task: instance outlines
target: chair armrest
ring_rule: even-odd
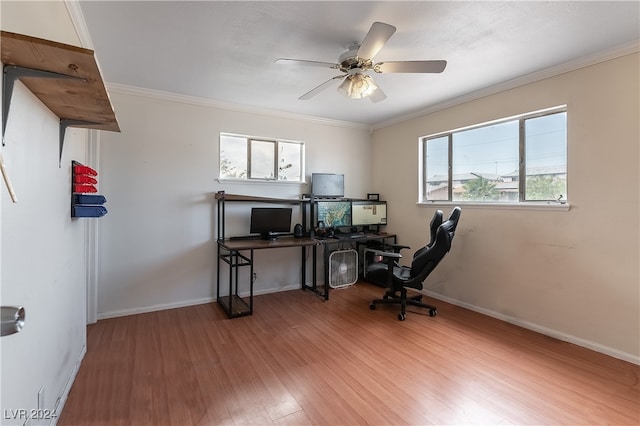
[[[388,252],[378,251],[374,251],[374,255],[379,256],[381,256],[387,258],[398,259],[402,258],[402,255],[400,253],[394,252]]]
[[[408,249],[411,247],[405,245],[389,243],[385,243],[384,246],[386,248],[388,247],[392,249],[392,250],[399,251],[404,249]]]

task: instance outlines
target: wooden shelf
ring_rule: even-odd
[[[5,67],[11,65],[30,69],[55,73],[79,78],[75,79],[55,78],[21,77],[20,81],[56,115],[70,126],[120,132],[119,126],[92,50],[5,31],[1,31],[1,60]]]
[[[233,194],[228,194],[223,191],[219,191],[215,193],[215,200],[234,201],[259,202],[271,203],[284,204],[299,204],[304,200],[298,199],[284,199],[254,196],[237,195]]]

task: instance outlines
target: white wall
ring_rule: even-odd
[[[37,409],[37,394],[44,385],[44,408],[51,410],[66,396],[85,348],[85,310],[84,253],[85,223],[70,218],[70,164],[72,159],[85,161],[87,130],[69,129],[66,136],[62,167],[58,168],[58,150],[59,120],[21,84],[16,83],[7,125],[6,146],[1,148],[19,200],[17,204],[12,204],[4,185],[0,186],[2,215],[0,219],[1,238],[1,305],[23,305],[26,310],[26,326],[20,333],[1,338],[1,424],[24,424],[25,418],[12,418],[11,411]],[[60,2],[8,2],[2,1],[1,29],[78,45],[78,39],[64,4]],[[50,420],[39,422],[34,420],[31,424],[48,424]]]
[[[436,295],[499,317],[638,363],[640,359],[639,230],[639,54],[632,54],[456,106],[375,131],[374,136],[373,180],[375,189],[389,195],[389,224],[402,243],[418,247],[423,243],[434,207],[416,205],[418,189],[418,140],[421,136],[558,105],[568,104],[568,175],[570,211],[536,211],[465,207],[450,254],[424,285]]]
[[[109,214],[99,221],[99,250],[98,317],[101,318],[210,301],[216,297],[216,204],[213,193],[220,190],[236,194],[297,199],[309,189],[307,185],[262,183],[217,183],[217,173],[219,132],[226,132],[303,141],[306,149],[306,175],[316,172],[337,172],[345,174],[346,196],[363,197],[371,190],[371,166],[370,133],[366,128],[340,123],[326,123],[277,114],[268,115],[220,108],[199,100],[112,86],[110,92],[123,133],[101,133],[101,187],[107,199]],[[255,294],[300,287],[300,249],[259,250],[255,256]],[[250,204],[227,204],[227,236],[248,234]],[[299,221],[299,209],[295,207],[293,223]]]

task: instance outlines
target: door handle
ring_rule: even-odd
[[[25,320],[25,309],[22,307],[17,307],[4,306],[0,307],[1,327],[1,332],[0,336],[4,336],[16,333],[21,331],[24,326]]]

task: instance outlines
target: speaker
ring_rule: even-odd
[[[302,238],[303,236],[303,229],[301,224],[296,224],[294,227],[294,237],[297,238]]]

